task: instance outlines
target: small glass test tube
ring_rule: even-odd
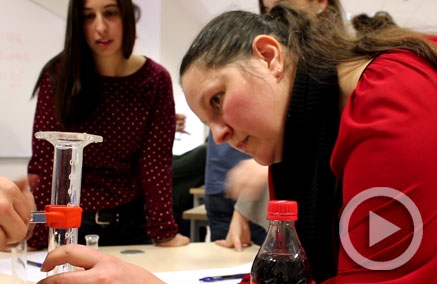
[[[93,248],[98,249],[98,247],[99,235],[95,234],[90,234],[85,236],[86,244],[86,246],[92,247]]]

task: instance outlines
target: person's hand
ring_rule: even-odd
[[[29,230],[30,212],[35,209],[35,205],[33,197],[28,188],[27,183],[25,180],[15,183],[8,179],[0,176],[0,248],[4,249],[5,248],[14,246],[19,242],[23,240],[30,234]]]
[[[93,248],[80,245],[71,244],[56,248],[48,254],[41,268],[41,271],[47,272],[55,268],[55,266],[67,263],[83,269],[77,271],[57,274],[49,277],[38,282],[38,284],[52,284],[56,283],[71,284],[75,284],[79,283],[84,284],[91,283],[116,284],[120,283],[157,284],[164,284],[164,282],[148,271],[140,267],[123,261],[115,257],[99,252]]]
[[[253,159],[247,159],[241,161],[228,172],[226,178],[226,193],[229,197],[234,199],[251,200],[256,200],[260,198],[264,192],[267,185],[268,173],[268,167],[260,165]]]
[[[28,203],[28,204],[32,211],[36,211],[37,209],[35,202],[34,196],[30,190],[30,184],[35,184],[39,182],[39,180],[38,176],[31,174],[29,174],[27,178],[23,178],[14,181],[21,190],[21,191],[25,197]],[[27,240],[28,239],[32,236],[34,227],[35,227],[35,224],[29,224],[28,229],[28,231],[25,239]],[[28,250],[32,250],[32,248],[28,247]]]
[[[176,132],[184,133],[186,134],[190,134],[185,130],[185,126],[186,116],[184,114],[180,114],[176,113],[175,118],[176,116]]]
[[[251,246],[251,234],[248,219],[241,214],[241,213],[234,209],[234,211],[228,232],[225,240],[219,240],[215,241],[216,244],[225,247],[229,248],[233,248],[237,251],[242,251],[243,246]]]
[[[163,247],[174,247],[187,245],[190,243],[190,239],[189,238],[178,233],[172,238],[166,241],[160,242],[156,242],[156,246]]]

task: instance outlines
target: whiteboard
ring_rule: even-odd
[[[64,43],[66,24],[66,18],[69,0],[3,0],[4,4],[0,10],[0,158],[31,157],[31,138],[36,99],[31,99],[32,92],[40,71],[46,62],[62,50]],[[141,10],[141,18],[137,25],[138,37],[135,46],[134,53],[143,54],[159,62],[160,48],[161,0],[140,0],[136,1]]]
[[[65,18],[41,1],[25,0],[6,1],[0,10],[0,157],[31,157],[31,138],[33,118],[36,99],[31,99],[32,91],[40,71],[48,60],[62,50],[65,32]],[[61,0],[52,0],[58,2],[58,6]],[[67,5],[64,6],[66,13]]]
[[[65,36],[65,20],[69,0],[3,0],[4,4],[0,10],[0,158],[29,158],[31,154],[31,136],[36,99],[30,99],[33,88],[41,69],[47,61],[62,50]],[[180,4],[188,9],[180,9],[180,5],[169,4],[168,11],[162,9],[162,0],[136,0],[135,2],[141,9],[141,18],[137,25],[137,38],[134,49],[135,53],[145,55],[162,64],[169,70],[172,77],[177,110],[181,113],[187,114],[187,129],[192,135],[184,135],[183,139],[175,141],[173,150],[177,155],[184,152],[203,142],[205,137],[203,125],[189,109],[178,84],[178,74],[179,64],[185,50],[180,46],[188,46],[194,34],[187,37],[180,30],[180,22],[186,23],[191,16],[189,12],[193,5],[192,0]],[[162,12],[166,16],[163,24]],[[202,26],[196,26],[194,33]]]

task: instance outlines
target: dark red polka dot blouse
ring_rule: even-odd
[[[138,197],[145,197],[146,202],[147,234],[157,241],[169,238],[176,234],[178,229],[173,217],[172,204],[172,174],[171,169],[172,151],[175,129],[175,108],[170,75],[162,66],[148,58],[144,65],[134,74],[124,77],[99,77],[99,84],[102,94],[99,104],[88,120],[80,125],[71,129],[65,129],[58,124],[54,116],[52,85],[47,72],[40,84],[32,134],[39,131],[63,131],[95,134],[103,137],[103,142],[91,144],[84,148],[81,193],[81,205],[84,211],[92,213],[105,208],[109,208],[126,203]],[[40,176],[40,182],[32,188],[38,210],[42,210],[46,204],[50,204],[52,172],[54,148],[50,142],[33,138],[32,145],[33,154],[28,166],[28,172]],[[48,231],[44,225],[37,225],[33,236],[28,242],[29,246],[39,248],[47,247]]]

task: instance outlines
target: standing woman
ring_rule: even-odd
[[[81,206],[84,211],[82,224],[79,230],[79,242],[84,243],[84,234],[100,234],[99,245],[120,245],[154,243],[159,246],[176,246],[188,244],[189,239],[178,234],[178,228],[173,217],[172,204],[172,175],[171,171],[172,149],[175,130],[175,113],[171,79],[166,69],[148,57],[132,54],[136,36],[135,10],[131,0],[70,0],[64,50],[45,65],[35,87],[35,93],[38,99],[34,121],[33,133],[40,131],[84,132],[103,136],[103,143],[90,145],[84,150],[82,181]],[[53,152],[53,147],[50,143],[33,138],[33,154],[28,166],[28,173],[40,178],[32,187],[38,209],[43,209],[50,201]],[[48,234],[44,226],[36,226],[33,237],[28,242],[29,246],[38,249],[46,247]]]

